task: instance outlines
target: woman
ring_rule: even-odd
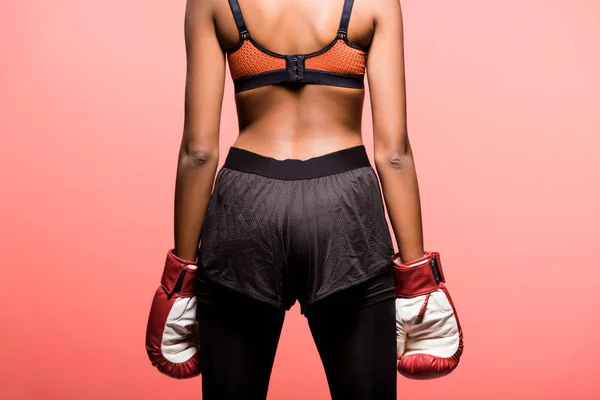
[[[424,255],[417,179],[406,127],[405,89],[401,8],[397,0],[328,0],[305,2],[251,0],[188,0],[185,20],[187,76],[184,131],[178,165],[175,200],[175,255],[184,260],[198,260],[197,288],[203,399],[265,399],[285,313],[298,299],[319,352],[333,399],[396,399],[396,344],[392,263],[393,245],[385,218],[381,187],[402,260],[414,260]],[[240,132],[218,173],[219,128],[227,59],[233,80]],[[366,67],[373,115],[374,168],[369,164],[360,131]]]

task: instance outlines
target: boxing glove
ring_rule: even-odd
[[[392,256],[396,293],[396,311],[398,372],[407,378],[416,379],[432,379],[442,377],[452,372],[457,366],[463,351],[463,334],[455,308],[446,286],[439,253],[427,251],[423,257],[406,264],[400,262],[398,254]]]
[[[201,373],[198,357],[198,349],[196,311],[196,297],[193,288],[196,276],[197,266],[190,262],[177,257],[172,250],[168,252],[161,280],[161,284],[155,293],[151,306],[146,333],[146,350],[152,364],[162,373],[173,378],[181,379],[194,377]]]

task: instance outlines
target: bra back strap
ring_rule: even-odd
[[[230,7],[234,17],[236,25],[240,34],[240,36],[242,36],[248,33],[248,31],[239,5],[238,0],[228,0],[229,2]]]
[[[344,3],[343,7],[342,14],[338,31],[338,34],[342,34],[347,35],[347,32],[351,14],[354,0],[345,0]],[[236,1],[238,0],[233,0]]]

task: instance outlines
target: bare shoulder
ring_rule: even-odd
[[[400,0],[354,0],[352,15],[349,30],[349,38],[352,40],[353,33],[355,36],[355,41],[360,44],[367,46],[371,44],[376,31],[386,25],[401,26],[401,13]]]
[[[371,10],[373,17],[376,28],[378,24],[386,23],[396,23],[401,22],[401,4],[400,0],[370,0]]]
[[[186,27],[192,27],[198,24],[206,25],[214,20],[215,9],[214,7],[218,0],[186,0],[185,17],[185,21]]]

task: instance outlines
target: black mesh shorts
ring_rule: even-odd
[[[382,294],[394,298],[391,257],[394,252],[390,232],[386,221],[378,177],[370,164],[365,147],[360,145],[305,160],[291,159],[279,160],[235,147],[230,148],[223,167],[218,171],[200,235],[198,255],[200,296],[207,284],[222,286],[279,308],[288,310],[299,300],[302,314],[313,304],[337,292],[356,286],[362,288],[359,295],[366,297]]]

